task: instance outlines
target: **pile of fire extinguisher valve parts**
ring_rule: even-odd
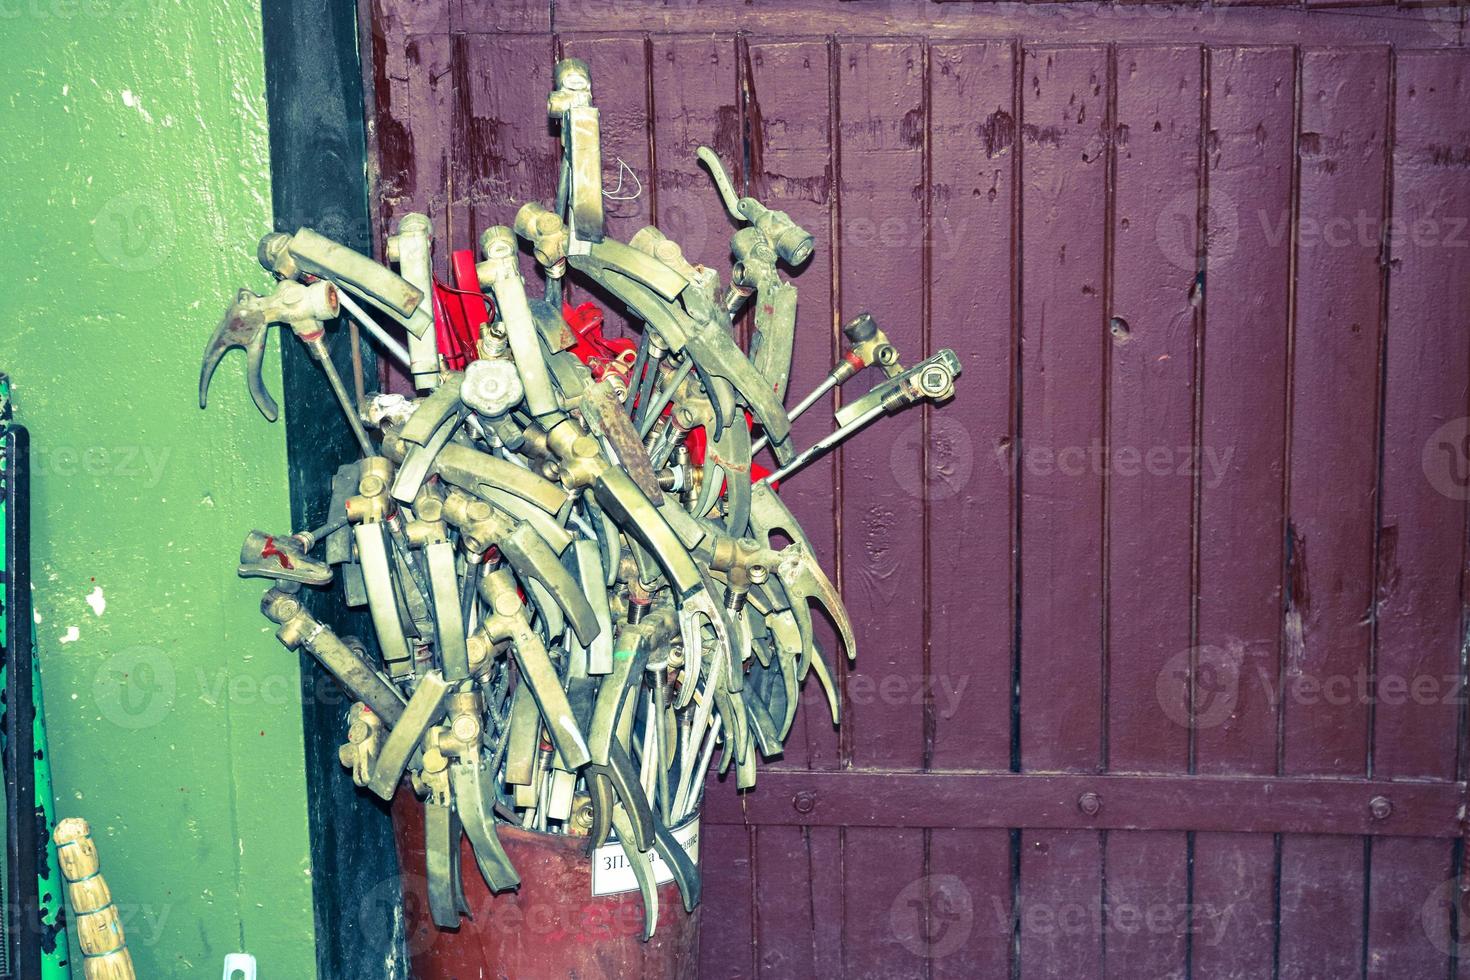
[[[406,779],[426,807],[426,874],[433,920],[453,928],[466,908],[460,884],[459,837],[466,834],[491,890],[515,888],[520,880],[496,833],[504,825],[585,837],[593,847],[616,835],[645,901],[645,937],[657,926],[656,855],[671,872],[688,910],[699,901],[699,874],[672,831],[697,816],[712,763],[743,789],[756,785],[758,760],[779,756],[809,674],[824,689],[833,724],[839,719],[834,673],[814,634],[812,604],[825,608],[849,657],[856,653],[848,612],[775,484],[874,419],[920,401],[948,398],[960,365],[949,350],[908,368],[871,317],[859,315],[843,329],[850,346],[821,386],[789,410],[784,406],[796,317],[796,288],[777,271],[807,261],[814,241],[784,213],[735,194],[716,156],[700,151],[735,223],[729,284],[651,226],[622,243],[604,233],[599,121],[586,64],[560,62],[548,109],[561,126],[563,159],[556,205],[526,204],[510,226],[485,231],[478,264],[470,252],[453,253],[453,288],[434,282],[430,221],[417,213],[400,219],[383,265],[307,229],[265,237],[258,254],[278,283],[265,297],[242,290],[205,350],[199,401],[226,350],[246,349],[248,390],[268,419],[277,412],[259,377],[267,326],[287,325],[317,360],[361,447],[361,458],[337,470],[322,526],[292,534],[249,533],[239,573],[274,580],[261,605],[285,647],[306,650],[354,697],[340,758],[358,784],[388,800]],[[326,323],[346,311],[413,377],[420,398],[376,394],[361,406],[352,401],[322,339]],[[868,366],[881,370],[877,386],[839,409],[831,436],[800,452],[791,445],[791,420]],[[313,617],[301,600],[301,589],[341,582],[348,605],[368,607],[376,636],[376,654]],[[617,299],[641,331],[639,340],[603,337],[597,307],[564,305],[564,282],[581,279]],[[519,260],[523,242],[546,277],[543,298],[528,295]],[[738,346],[733,322],[753,300],[750,351]],[[779,468],[768,473],[752,457],[768,444]],[[407,331],[403,345],[377,318]]]

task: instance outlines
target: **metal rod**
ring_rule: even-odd
[[[355,406],[333,362],[323,339],[320,337],[307,343],[322,366],[332,389],[360,446],[364,457],[375,456],[377,452],[366,432],[357,414]]]
[[[824,395],[837,385],[838,380],[835,374],[829,374],[821,384],[799,402],[788,414],[788,419],[794,421],[812,406]],[[752,455],[761,451],[769,442],[768,436],[762,435],[752,446]]]
[[[382,327],[342,290],[338,290],[338,295],[341,306],[348,311],[354,321],[359,323],[369,331],[383,346],[386,350],[406,371],[409,367],[410,361],[408,352],[405,347],[385,331]]]
[[[661,389],[657,398],[650,402],[648,411],[643,414],[638,426],[639,438],[646,438],[661,415],[665,406],[671,401],[678,388],[687,378],[694,366],[692,358],[686,356],[667,383]]]
[[[798,455],[786,465],[765,477],[759,482],[767,484],[785,479],[818,457],[847,439],[884,414],[885,407],[880,403],[847,425],[836,430]]]

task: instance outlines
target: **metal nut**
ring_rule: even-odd
[[[1077,805],[1080,812],[1089,817],[1097,815],[1102,807],[1102,798],[1097,792],[1089,791],[1081,794],[1078,799]]]
[[[816,803],[816,798],[815,793],[805,790],[796,793],[793,798],[792,804],[795,811],[801,814],[810,814],[815,809]]]
[[[1393,813],[1393,806],[1392,802],[1388,797],[1380,795],[1373,798],[1369,803],[1369,808],[1370,814],[1374,820],[1379,821],[1387,819]]]

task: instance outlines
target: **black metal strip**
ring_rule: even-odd
[[[355,6],[326,0],[266,0],[262,3],[274,229],[292,232],[305,225],[362,252],[372,252],[366,177],[366,133]],[[337,757],[347,702],[303,654],[302,685],[318,970],[319,977],[387,978],[391,961],[407,963],[401,924],[395,927],[398,869],[388,808],[356,788]],[[287,334],[283,338],[283,380],[292,520],[295,528],[318,526],[325,516],[331,478],[339,465],[357,457],[358,448],[320,369]],[[308,606],[316,616],[370,642],[373,634],[366,616],[348,611],[339,590],[308,595]],[[350,376],[351,340],[344,323],[328,331],[328,348],[343,377]],[[361,350],[364,373],[370,384],[377,374],[374,352],[364,344]]]
[[[7,610],[3,658],[6,666],[4,767],[8,834],[7,869],[9,890],[5,904],[11,975],[18,977],[40,976],[41,960],[39,906],[36,891],[38,850],[46,842],[38,837],[34,775],[34,711],[31,660],[33,655],[29,539],[29,436],[26,428],[5,423],[0,441],[3,469],[0,479],[5,505],[5,569],[3,599]]]

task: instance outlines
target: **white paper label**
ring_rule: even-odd
[[[638,883],[621,845],[613,837],[608,842],[594,851],[592,857],[592,895],[596,897],[638,891]],[[689,856],[694,864],[698,865],[699,843],[699,822],[697,818],[671,831],[673,837]],[[656,884],[661,885],[674,879],[672,870],[656,851],[649,852]]]

